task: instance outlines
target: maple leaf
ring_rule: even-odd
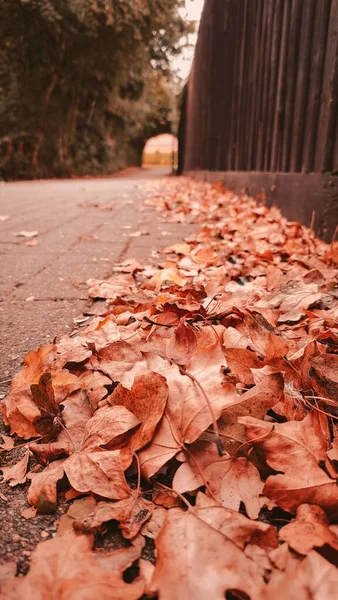
[[[307,504],[302,504],[297,508],[296,515],[296,519],[281,529],[279,535],[281,540],[288,543],[288,546],[300,554],[307,555],[311,549],[321,547],[327,544],[338,553],[338,538],[333,531],[329,529],[329,521],[324,511],[319,506]]]
[[[120,381],[122,377],[127,371],[131,370],[135,363],[141,360],[142,356],[140,352],[128,343],[122,340],[118,340],[111,343],[98,350],[98,351],[86,365],[92,368],[99,369],[114,381]]]
[[[256,519],[264,501],[261,497],[264,485],[257,469],[247,458],[233,458],[229,456],[220,459],[215,445],[205,441],[199,441],[189,447],[186,451],[185,461],[176,472],[173,481],[173,489],[181,493],[195,490],[206,484],[206,493],[224,507],[238,510],[242,501],[246,507],[248,517]]]
[[[316,600],[328,600],[335,597],[338,583],[338,573],[336,567],[319,555],[316,551],[313,550],[300,562],[296,560],[289,568],[282,572],[274,571],[270,581],[266,589],[264,598],[268,600],[283,600],[286,598],[293,600],[307,600],[310,598]]]
[[[139,456],[142,470],[146,477],[152,477],[168,460],[174,456],[184,443],[190,444],[196,440],[213,421],[213,414],[216,420],[220,416],[223,409],[234,401],[236,394],[234,386],[230,384],[222,384],[223,376],[216,358],[221,350],[215,345],[211,348],[199,348],[186,368],[190,376],[182,374],[177,366],[164,364],[161,373],[166,377],[169,390],[169,395],[165,414],[156,431],[150,446],[141,451]]]
[[[185,318],[181,318],[178,325],[168,330],[163,330],[157,331],[141,346],[142,352],[155,352],[163,357],[173,361],[178,364],[184,365],[188,363],[196,350],[198,343],[198,333],[190,326],[185,322]],[[161,314],[157,322],[163,323],[164,320]],[[177,316],[174,312],[176,321]]]
[[[258,358],[255,353],[245,349],[237,348],[227,348],[224,353],[228,367],[232,373],[236,375],[241,382],[247,385],[253,385],[254,381],[251,369],[255,368],[256,369],[263,367],[264,365],[263,361]]]
[[[128,497],[130,493],[130,489],[127,484],[124,475],[119,450],[109,451],[75,452],[64,462],[63,467],[69,482],[74,489],[82,493],[91,492],[106,498],[115,499],[122,499]]]
[[[310,374],[313,388],[315,389],[319,396],[329,397],[336,401],[338,393],[338,356],[333,354],[323,354],[310,357]]]
[[[208,497],[203,492],[198,492],[196,499],[196,507],[201,509],[200,513],[203,519],[212,526],[219,530],[227,537],[233,540],[237,546],[244,550],[249,545],[256,545],[260,548],[269,552],[278,547],[278,540],[275,528],[266,523],[251,520],[242,514],[231,509],[220,506],[218,502],[213,499]]]
[[[80,374],[79,378],[86,390],[92,409],[95,410],[100,402],[104,397],[108,395],[107,386],[111,385],[111,379],[99,371],[93,371],[89,370]]]
[[[94,532],[104,524],[112,520],[118,521],[123,535],[126,539],[134,538],[139,532],[144,523],[150,518],[152,514],[153,504],[139,496],[137,492],[133,492],[128,498],[114,502],[99,502],[92,512],[80,521],[78,520],[74,522],[74,529],[86,532]]]
[[[143,285],[147,289],[153,290],[158,293],[162,286],[166,282],[173,282],[179,286],[185,286],[186,280],[182,278],[179,270],[174,268],[169,268],[160,270]]]
[[[39,513],[46,514],[54,512],[57,506],[57,484],[64,476],[63,460],[58,460],[45,467],[43,471],[35,473],[29,473],[28,476],[31,481],[31,484],[28,491],[28,501],[32,506],[36,507]]]
[[[86,422],[83,434],[83,440],[81,447],[81,451],[88,451],[103,448],[109,449],[120,448],[127,443],[128,439],[132,434],[132,431],[140,425],[139,419],[124,406],[119,406],[106,406],[97,410],[93,416]]]
[[[3,481],[9,482],[9,485],[13,487],[17,485],[25,483],[26,479],[26,474],[28,466],[29,458],[29,451],[27,450],[23,458],[19,462],[12,466],[4,466],[0,467],[0,469],[3,473]]]
[[[289,321],[296,322],[300,320],[304,314],[305,310],[309,308],[311,305],[315,304],[321,299],[322,295],[318,290],[318,285],[314,284],[309,284],[307,285],[300,281],[289,281],[284,287],[273,293],[268,297],[265,303],[261,302],[257,306],[267,306],[278,307],[281,313],[281,314],[278,320],[280,323]]]
[[[235,402],[230,406],[223,410],[222,415],[218,423],[220,432],[226,435],[229,439],[223,442],[224,448],[228,450],[237,450],[238,446],[245,441],[244,426],[238,422],[238,417],[246,415],[251,415],[259,418],[263,418],[269,409],[273,407],[280,401],[283,394],[284,382],[282,374],[278,373],[266,374],[263,369],[258,370],[252,369],[252,375],[256,385],[252,388],[237,398]]]
[[[30,475],[32,481],[28,495],[29,502],[38,508],[39,512],[51,511],[55,510],[57,494],[56,486],[58,482],[65,474],[73,488],[79,492],[92,492],[107,498],[119,499],[127,497],[131,493],[124,477],[120,455],[120,450],[105,450],[100,447],[114,444],[123,445],[130,432],[137,426],[139,422],[136,417],[123,407],[104,407],[96,412],[92,418],[89,402],[82,391],[78,396],[65,401],[64,420],[66,429],[62,430],[56,442],[49,444],[35,445],[31,448],[37,456],[45,462],[62,454],[69,454],[68,458],[51,463],[43,472]]]
[[[280,473],[268,477],[263,490],[263,494],[275,501],[277,505],[293,514],[301,503],[317,504],[333,517],[338,516],[338,490],[336,481],[332,480],[319,466],[319,461],[324,461],[326,457],[327,443],[322,426],[328,424],[316,413],[312,412],[302,421],[292,421],[281,424],[261,421],[252,417],[240,417],[239,421],[245,426],[248,439],[257,447],[264,456],[269,466]]]
[[[38,435],[32,422],[41,415],[40,411],[32,399],[31,388],[31,384],[38,384],[41,376],[50,369],[55,357],[56,347],[52,345],[41,346],[37,351],[30,351],[25,357],[24,361],[25,365],[21,372],[13,379],[9,394],[5,400],[1,403],[1,409],[5,423],[10,425],[11,429],[11,433],[16,433],[20,437],[27,439]]]
[[[183,512],[179,509],[173,509],[168,515],[163,527],[156,538],[157,560],[155,569],[150,586],[153,592],[157,592],[162,600],[175,600],[183,597],[201,600],[209,596],[216,600],[224,600],[225,592],[231,589],[247,594],[252,599],[261,597],[264,584],[263,578],[258,574],[255,563],[243,553],[233,541],[204,521],[202,517],[198,511]],[[175,552],[171,551],[175,546]]]
[[[123,406],[132,412],[138,420],[140,427],[131,435],[127,446],[122,452],[126,465],[130,464],[131,459],[134,452],[141,449],[149,443],[152,439],[156,428],[163,415],[166,405],[168,397],[168,386],[166,380],[162,375],[150,371],[149,373],[135,377],[133,387],[129,390],[120,384],[109,398],[108,401],[113,404]]]
[[[238,510],[242,501],[245,505],[248,516],[253,519],[257,518],[264,501],[261,497],[264,486],[260,478],[259,472],[255,466],[246,458],[227,458],[213,462],[204,469],[203,474],[207,482],[211,494],[222,506]]]
[[[92,537],[83,535],[77,536],[69,534],[40,543],[34,552],[29,573],[22,579],[15,580],[11,589],[10,582],[6,585],[9,589],[8,600],[16,600],[21,597],[30,600],[49,600],[54,597],[63,600],[94,600],[98,598],[105,600],[111,599],[113,590],[115,600],[136,600],[141,597],[144,589],[144,582],[138,578],[128,585],[123,579],[123,572],[131,560],[121,561],[119,555],[114,555],[114,551],[101,561],[99,556],[92,552]]]

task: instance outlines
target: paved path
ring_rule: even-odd
[[[10,220],[0,222],[0,355],[1,359],[0,382],[9,379],[19,368],[25,353],[43,343],[48,343],[58,334],[69,331],[74,327],[74,319],[81,314],[87,303],[87,292],[86,279],[91,278],[105,278],[111,274],[114,263],[133,256],[141,261],[149,259],[154,249],[160,249],[178,240],[191,231],[191,227],[161,223],[158,213],[149,208],[145,208],[141,199],[146,195],[139,177],[129,177],[123,178],[108,178],[7,183],[0,186],[0,215],[10,215]],[[21,230],[38,231],[37,246],[26,246],[28,239],[13,235]],[[148,230],[150,235],[130,238],[130,233],[139,229]],[[101,210],[94,206],[84,208],[81,204],[111,205],[111,210]],[[148,173],[146,177],[161,176],[166,173],[161,170]],[[2,385],[0,393],[7,391],[7,384]],[[162,235],[163,230],[171,235]]]

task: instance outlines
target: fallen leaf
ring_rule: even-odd
[[[245,506],[248,516],[252,519],[256,519],[264,502],[262,496],[264,485],[260,478],[259,472],[255,466],[246,458],[227,458],[213,462],[204,469],[203,473],[212,497],[216,499],[222,506],[238,511],[242,501]]]
[[[56,346],[51,345],[41,346],[37,351],[30,351],[24,359],[25,365],[21,372],[13,378],[9,394],[5,400],[0,404],[5,423],[10,425],[11,429],[11,433],[17,433],[20,437],[28,439],[37,435],[36,429],[33,424],[34,420],[42,415],[34,402],[31,393],[31,384],[38,384],[41,377],[44,373],[50,369],[55,357]]]
[[[93,368],[98,368],[107,375],[114,381],[120,381],[122,377],[127,371],[131,370],[135,363],[141,360],[142,356],[140,352],[125,341],[121,340],[107,345],[96,353],[87,365]]]
[[[22,517],[28,520],[33,518],[35,517],[37,513],[37,509],[31,506],[31,507],[26,508],[21,510],[20,513]]]
[[[9,596],[9,600],[21,598],[32,600],[38,598],[42,600],[49,600],[54,597],[63,600],[91,600],[98,597],[103,600],[111,599],[112,589],[116,600],[136,600],[142,596],[144,585],[143,580],[137,579],[129,584],[125,583],[122,576],[125,569],[125,564],[121,565],[119,559],[114,566],[115,559],[114,554],[105,558],[101,564],[98,556],[92,552],[92,538],[87,536],[76,536],[69,534],[40,543],[33,554],[29,572],[24,578],[20,578],[15,581],[13,593]]]
[[[296,515],[296,519],[281,529],[279,535],[281,540],[288,543],[288,546],[300,554],[306,555],[314,548],[319,548],[327,544],[338,553],[338,538],[333,531],[329,530],[329,521],[324,511],[319,506],[307,504],[302,504],[297,508]]]
[[[141,449],[145,446],[152,440],[156,427],[163,415],[166,405],[168,397],[168,388],[166,380],[163,376],[156,373],[151,372],[148,374],[139,376],[135,378],[133,386],[130,391],[120,384],[109,398],[109,402],[113,404],[123,406],[134,415],[138,422],[141,423],[139,428],[132,434],[129,440],[128,445],[121,453],[128,463],[131,459],[134,452]]]
[[[29,458],[29,451],[27,450],[23,458],[19,462],[12,466],[4,466],[0,468],[3,473],[3,481],[8,482],[11,487],[21,484],[25,483],[26,479],[26,474],[28,466]]]
[[[237,421],[240,416],[250,415],[259,418],[264,418],[268,410],[275,406],[282,399],[284,384],[283,375],[279,373],[266,374],[261,370],[252,369],[251,372],[256,385],[237,398],[232,405],[224,409],[221,417],[219,421],[219,429],[227,438],[223,443],[225,449],[229,451],[236,451],[240,444],[245,441],[245,427]]]
[[[160,270],[150,279],[145,283],[144,287],[147,289],[153,290],[157,292],[161,289],[162,285],[166,282],[172,282],[179,286],[185,286],[186,280],[182,278],[180,273],[178,269],[172,268],[168,268],[166,269]]]
[[[101,448],[112,449],[124,446],[128,441],[133,432],[140,424],[139,419],[124,406],[119,406],[106,406],[97,410],[93,416],[86,422],[82,446],[82,451],[87,451],[96,450]]]
[[[4,443],[0,444],[0,449],[4,451],[11,451],[14,447],[14,439],[9,436],[2,434],[1,435],[3,442]]]
[[[238,377],[239,381],[245,384],[250,385],[254,384],[253,375],[251,369],[257,369],[263,367],[264,365],[263,361],[258,358],[255,353],[245,349],[237,348],[233,349],[227,348],[224,353],[228,367],[232,373],[233,373]]]
[[[128,498],[114,502],[99,502],[93,511],[83,519],[75,521],[74,526],[76,530],[80,530],[87,533],[94,532],[102,527],[103,524],[113,520],[118,521],[123,536],[127,539],[134,538],[138,533],[145,522],[151,517],[153,504],[139,496],[137,492],[131,494]]]
[[[56,509],[57,505],[57,484],[64,476],[63,460],[53,462],[42,471],[37,473],[29,473],[27,478],[31,479],[31,484],[28,491],[28,502],[37,509],[38,513],[43,514],[53,513]]]
[[[189,244],[185,243],[177,243],[164,249],[164,250],[161,251],[166,254],[174,253],[183,255],[187,255],[190,253],[191,247]]]
[[[323,354],[310,357],[310,375],[312,379],[313,386],[319,396],[329,397],[336,401],[338,393],[338,355],[332,354]]]
[[[22,230],[22,231],[12,234],[17,237],[33,238],[37,236],[38,235],[38,231],[30,231]]]
[[[69,457],[63,464],[63,468],[71,486],[76,490],[82,493],[91,492],[103,497],[117,500],[126,498],[130,495],[130,490],[126,482],[123,472],[119,450],[112,451],[82,452],[76,452]]]
[[[93,371],[89,370],[82,373],[79,377],[80,380],[86,390],[92,409],[95,410],[100,402],[104,397],[108,395],[107,386],[111,386],[111,379],[102,373],[98,371]]]
[[[162,600],[176,600],[184,597],[204,600],[209,596],[216,600],[224,600],[225,594],[230,589],[242,592],[251,598],[260,597],[263,591],[264,581],[262,577],[257,574],[257,569],[254,562],[243,553],[234,542],[226,537],[220,532],[211,527],[194,512],[184,512],[179,509],[174,510],[178,512],[169,513],[162,529],[156,539],[157,560],[153,577],[150,586],[151,591],[158,594]],[[174,547],[176,552],[171,552]]]
[[[310,598],[316,600],[326,600],[335,597],[338,583],[338,577],[337,568],[318,554],[313,549],[304,560],[297,564],[293,565],[294,568],[280,573],[275,570],[267,587],[265,597],[268,600],[283,600],[286,598],[293,600],[307,600]]]
[[[324,470],[319,467],[319,461],[325,460],[327,445],[327,441],[324,436],[319,418],[316,413],[312,412],[302,421],[292,421],[280,424],[261,421],[252,417],[240,417],[240,422],[245,425],[248,439],[258,448],[265,458],[269,466],[280,473],[268,477],[263,490],[264,495],[275,501],[278,506],[294,514],[298,506],[302,504],[315,504],[321,507],[333,518],[338,515],[338,490],[336,482],[328,477]]]

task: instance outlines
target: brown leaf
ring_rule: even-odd
[[[264,485],[260,478],[259,472],[255,466],[246,458],[226,458],[214,462],[210,464],[204,469],[203,474],[213,496],[222,506],[235,510],[239,510],[240,502],[244,503],[248,516],[253,519],[257,518],[264,500],[261,496],[263,492]]]
[[[218,357],[222,353],[219,346],[213,345],[209,347],[200,347],[186,368],[191,376],[182,375],[176,365],[166,366],[160,371],[166,377],[169,389],[169,396],[164,418],[160,422],[151,444],[139,453],[142,471],[146,477],[151,477],[181,448],[183,443],[192,444],[213,421],[211,410],[217,420],[225,407],[232,404],[237,396],[234,386],[230,384],[222,384],[223,376],[219,366]]]
[[[275,501],[278,506],[294,514],[298,506],[302,504],[316,504],[323,508],[330,516],[334,517],[338,515],[338,490],[336,482],[330,478],[320,467],[318,462],[326,459],[327,440],[322,429],[323,420],[318,417],[318,413],[311,412],[303,421],[292,421],[280,424],[274,424],[249,417],[241,417],[240,422],[245,425],[248,439],[257,447],[264,456],[269,466],[280,473],[268,477],[263,490],[264,495]]]
[[[161,600],[174,600],[184,598],[194,598],[194,600],[203,600],[207,597],[211,597],[215,600],[224,600],[225,592],[231,589],[243,592],[250,598],[259,598],[262,594],[264,582],[263,578],[257,574],[255,563],[242,552],[235,543],[210,526],[192,511],[184,512],[178,508],[169,513],[162,529],[156,539],[157,561],[154,574],[151,583],[151,590],[158,593]]]
[[[224,448],[229,451],[233,451],[237,449],[239,445],[245,441],[245,427],[237,421],[240,416],[250,415],[259,418],[265,417],[267,411],[280,401],[283,393],[284,383],[283,377],[281,373],[264,374],[263,369],[257,370],[252,369],[252,375],[256,384],[253,388],[249,390],[237,398],[235,402],[229,407],[225,408],[219,421],[219,431],[229,438],[224,441]]]
[[[51,460],[65,456],[69,455],[73,450],[73,446],[71,440],[65,435],[66,439],[47,443],[39,443],[31,442],[29,445],[29,449],[33,454],[36,459],[40,464],[45,465]]]
[[[307,555],[311,549],[321,547],[327,544],[338,553],[338,538],[333,531],[329,530],[329,521],[324,511],[318,506],[307,504],[303,504],[298,507],[296,513],[296,519],[281,529],[279,533],[280,539],[285,542],[294,550],[300,554]]]
[[[256,354],[248,350],[239,348],[232,348],[234,349],[227,348],[224,353],[228,367],[232,373],[238,377],[239,381],[247,385],[251,385],[254,384],[254,380],[251,369],[257,369],[263,367],[264,363],[256,355]]]
[[[100,562],[99,557],[91,551],[92,541],[91,537],[82,535],[76,536],[69,534],[40,543],[34,552],[29,573],[23,578],[16,580],[14,590],[7,600],[17,600],[22,597],[28,600],[49,600],[54,597],[60,600],[93,600],[97,598],[104,600],[112,599],[112,589],[116,600],[136,600],[142,596],[144,585],[141,579],[137,579],[129,584],[125,583],[122,576],[125,565],[115,558],[113,554]]]
[[[293,569],[288,569],[283,572],[275,571],[267,587],[264,598],[268,600],[285,600],[285,598],[292,600],[328,600],[335,597],[338,583],[338,573],[336,567],[319,555],[316,551],[312,550],[304,560],[293,565]]]
[[[173,489],[181,493],[195,490],[202,486],[207,485],[206,493],[224,507],[238,510],[241,502],[245,505],[248,516],[253,519],[257,518],[264,500],[261,496],[264,485],[256,468],[247,458],[232,458],[228,456],[220,459],[215,444],[204,441],[199,441],[187,448],[185,461],[176,472],[173,481]]]
[[[32,398],[39,410],[39,415],[33,420],[33,424],[37,433],[43,437],[46,441],[49,441],[57,436],[57,434],[61,431],[62,425],[61,423],[62,419],[60,411],[55,396],[52,381],[52,377],[50,373],[46,373],[40,377],[39,384],[33,384],[30,386],[31,390]]]
[[[83,385],[80,379],[75,375],[71,373],[66,369],[59,369],[51,371],[52,386],[54,394],[55,401],[58,405],[65,400],[68,396],[81,389]]]
[[[269,524],[258,521],[253,521],[237,511],[220,506],[219,503],[203,494],[202,492],[198,492],[196,499],[196,506],[200,511],[200,516],[208,523],[224,534],[228,538],[234,541],[238,547],[244,550],[249,544],[254,544],[265,550],[270,551],[278,547],[278,541],[275,528]]]
[[[77,520],[84,519],[95,509],[96,502],[93,496],[87,496],[80,499],[76,499],[70,506],[66,514],[62,515],[59,521],[56,535],[59,536],[74,532],[74,524]]]
[[[37,435],[37,433],[33,423],[41,414],[32,397],[30,388],[32,384],[38,384],[41,377],[51,366],[55,358],[56,347],[52,345],[41,346],[37,351],[32,351],[27,354],[24,359],[25,365],[21,372],[15,376],[12,382],[9,394],[1,405],[1,410],[6,424],[10,425],[11,429],[11,433],[17,433],[19,437],[28,439]]]
[[[95,357],[94,356],[88,364],[93,368],[98,368],[110,377],[114,381],[120,381],[122,377],[127,371],[131,370],[135,363],[142,359],[141,353],[127,342],[120,340],[107,345],[98,351]]]
[[[20,513],[22,517],[28,520],[33,518],[36,516],[37,512],[36,508],[32,507],[30,507],[21,510]]]
[[[147,478],[151,477],[159,471],[163,465],[164,465],[180,451],[182,445],[174,438],[172,427],[167,415],[165,413],[156,431],[152,441],[146,449],[139,451],[139,457],[142,474]]]
[[[184,461],[177,470],[174,476],[172,485],[173,489],[182,494],[188,492],[194,491],[205,484],[205,480],[203,476],[204,469],[213,462],[219,460],[219,455],[217,449],[216,444],[205,440],[200,440],[191,445],[177,456],[177,460]]]
[[[144,352],[156,352],[161,356],[182,365],[187,364],[192,357],[197,347],[197,332],[190,326],[186,324],[183,317],[177,326],[168,329],[158,328],[144,344],[142,344],[141,349]],[[163,323],[166,317],[171,320],[171,313],[165,313],[160,315],[157,321]]]
[[[174,282],[176,285],[181,286],[185,285],[186,280],[182,278],[179,270],[174,268],[169,268],[160,270],[144,284],[144,288],[159,292],[162,286],[166,282]]]
[[[57,506],[57,482],[62,479],[64,475],[63,461],[59,460],[52,463],[46,467],[43,471],[36,473],[31,473],[27,476],[31,479],[31,484],[28,493],[28,501],[32,506],[36,507],[38,512],[42,514],[46,514],[54,512]]]
[[[17,233],[13,234],[14,235],[17,237],[21,237],[30,238],[36,237],[38,235],[38,231],[29,231],[23,230]]]
[[[119,448],[126,444],[133,431],[141,422],[124,406],[106,406],[97,410],[93,416],[86,422],[82,446],[82,451],[90,451],[102,448],[110,449]]]
[[[68,336],[63,336],[56,344],[56,361],[58,366],[62,366],[68,363],[81,363],[92,356],[92,351],[87,347],[86,340],[82,340],[81,337],[77,338],[75,337],[71,338]]]
[[[134,538],[138,533],[143,525],[152,515],[153,504],[134,493],[132,493],[128,498],[114,502],[99,502],[92,513],[81,520],[77,520],[74,524],[75,529],[87,532],[94,532],[104,524],[112,520],[118,521],[123,536],[127,539]]]
[[[14,439],[9,436],[2,434],[1,435],[3,442],[4,443],[0,444],[0,449],[4,451],[11,451],[14,447]]]
[[[123,472],[119,450],[112,451],[82,452],[76,452],[69,457],[63,464],[64,471],[68,479],[71,486],[76,490],[82,493],[91,492],[103,497],[117,500],[126,498],[130,495],[130,490],[126,482]]]
[[[89,286],[88,295],[91,298],[98,298],[114,300],[120,296],[122,297],[126,295],[137,291],[135,287],[135,283],[133,277],[128,273],[122,273],[117,275],[115,274],[109,279],[102,281],[93,279],[89,279],[86,284]]]
[[[29,450],[27,450],[23,458],[19,462],[12,466],[4,466],[0,468],[3,473],[3,479],[5,482],[9,482],[9,486],[13,487],[17,485],[25,483],[26,479],[26,474],[28,466],[29,458]]]
[[[191,248],[189,244],[185,243],[176,243],[169,247],[168,247],[161,251],[166,254],[173,253],[184,255],[188,255],[190,252]]]
[[[82,373],[79,377],[80,381],[84,386],[86,390],[92,409],[95,410],[100,402],[108,393],[106,386],[112,385],[111,379],[102,373],[98,371],[93,371],[89,370]]]
[[[299,281],[289,281],[284,287],[275,292],[270,295],[265,303],[259,303],[259,306],[268,306],[276,308],[278,307],[281,312],[279,319],[278,319],[280,323],[289,321],[296,322],[300,320],[310,306],[318,302],[321,298],[321,294],[318,290],[318,285],[314,284],[307,285]]]
[[[312,379],[312,383],[313,387],[319,396],[329,397],[336,401],[338,394],[338,355],[332,354],[323,354],[321,355],[317,355],[310,358],[310,375]]]
[[[129,441],[128,446],[122,453],[128,463],[128,456],[147,445],[152,439],[156,428],[162,416],[166,406],[168,395],[168,387],[164,377],[151,371],[149,374],[141,375],[135,378],[133,386],[131,390],[126,389],[120,384],[109,398],[109,400],[112,404],[123,406],[133,413],[141,424],[139,428],[133,433]]]

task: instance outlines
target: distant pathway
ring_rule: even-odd
[[[88,304],[86,280],[90,278],[105,278],[111,274],[114,263],[123,259],[132,257],[145,261],[151,257],[152,252],[179,240],[193,229],[182,225],[161,223],[158,214],[153,210],[143,205],[142,199],[146,194],[140,187],[141,180],[166,175],[166,169],[155,169],[144,173],[129,174],[125,177],[7,183],[0,186],[0,215],[8,215],[11,219],[0,222],[0,354],[1,360],[0,381],[6,381],[18,370],[27,351],[45,343],[50,343],[55,335],[68,332],[75,327],[74,318],[80,315]],[[21,231],[38,231],[37,246],[26,245],[29,239],[12,235]],[[111,205],[109,210],[100,210],[94,206],[84,208],[81,204]],[[130,237],[131,232],[148,231],[149,235]],[[0,394],[7,391],[8,383],[0,385]]]

